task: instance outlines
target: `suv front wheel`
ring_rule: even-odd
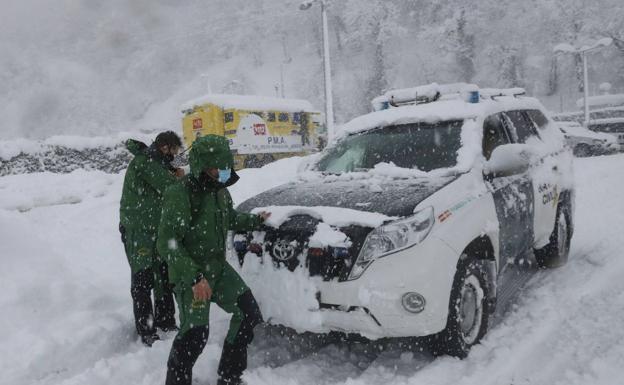
[[[471,347],[478,343],[487,331],[490,312],[490,306],[488,300],[488,290],[486,269],[480,261],[472,259],[468,259],[460,262],[454,279],[449,305],[449,314],[446,329],[436,336],[433,341],[432,350],[433,354],[446,354],[462,358],[466,357]]]

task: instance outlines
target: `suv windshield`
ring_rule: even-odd
[[[341,173],[371,169],[378,163],[394,163],[397,167],[416,169],[427,172],[435,169],[452,167],[456,165],[457,152],[461,145],[461,129],[463,121],[459,120],[438,122],[434,124],[426,123],[416,123],[384,127],[349,136],[327,151],[318,163],[318,171],[340,174]]]

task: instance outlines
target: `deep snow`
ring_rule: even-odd
[[[129,290],[129,271],[117,230],[118,204],[123,176],[78,170],[68,174],[43,173],[0,177],[0,310],[0,384],[164,384],[165,364],[173,335],[168,335],[150,349],[144,348],[134,337]],[[624,294],[623,223],[624,203],[620,197],[624,187],[624,155],[576,159],[577,210],[575,234],[569,263],[560,269],[537,272],[503,319],[463,361],[445,356],[434,360],[425,353],[410,353],[391,347],[383,352],[372,352],[374,345],[329,345],[315,352],[304,344],[293,348],[286,345],[287,338],[267,335],[262,329],[250,353],[250,369],[245,373],[248,384],[566,384],[622,384],[624,376]],[[291,159],[277,162],[262,169],[240,171],[241,181],[230,189],[235,201],[240,202],[256,193],[293,179],[299,162]],[[227,316],[215,306],[211,316],[211,333],[208,345],[195,367],[196,383],[214,383],[221,344],[227,328]]]

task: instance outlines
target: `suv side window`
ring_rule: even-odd
[[[495,148],[501,145],[510,143],[511,142],[503,125],[501,113],[487,117],[484,122],[483,141],[483,154],[487,161]]]
[[[515,133],[517,143],[526,143],[526,141],[529,137],[534,136],[539,137],[535,127],[533,123],[524,112],[525,111],[516,110],[514,111],[507,111],[504,113],[507,117],[513,126]]]
[[[545,127],[548,123],[548,118],[539,110],[527,110],[526,112],[528,116],[535,124],[535,125],[541,129]]]

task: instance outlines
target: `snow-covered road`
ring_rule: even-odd
[[[34,174],[0,177],[0,384],[22,385],[27,384],[163,384],[172,334],[151,349],[144,348],[134,337],[129,290],[129,271],[117,230],[118,204],[123,176],[78,170],[70,174]],[[350,349],[341,345],[328,345],[315,352],[286,348],[284,338],[260,335],[251,351],[250,368],[245,376],[249,384],[515,384],[609,384],[624,384],[624,219],[624,177],[624,155],[576,160],[577,205],[575,234],[569,263],[562,268],[537,273],[502,320],[471,353],[465,360],[443,357],[434,359],[423,353],[407,353],[392,348],[373,354],[367,345]],[[231,189],[236,202],[295,177],[297,160],[284,160],[261,169],[241,171],[242,181]],[[227,316],[216,307],[211,316],[211,333],[209,343],[195,367],[194,374],[197,384],[214,383],[220,348],[227,326]]]

